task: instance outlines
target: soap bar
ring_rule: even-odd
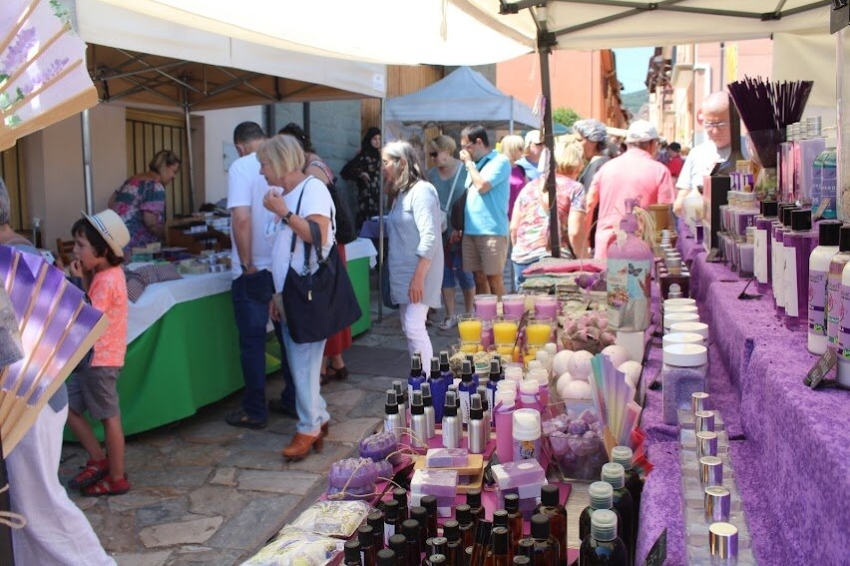
[[[411,490],[413,493],[434,495],[438,497],[453,497],[456,493],[458,474],[456,470],[440,469],[426,469],[422,470],[415,470],[411,480]]]
[[[468,462],[468,450],[464,448],[437,448],[435,449],[429,449],[426,454],[426,466],[429,468],[437,468],[460,467],[466,466]]]
[[[520,485],[514,488],[507,488],[501,490],[503,494],[513,493],[517,494],[520,500],[539,498],[541,494],[541,488],[549,482],[544,478],[543,480]]]
[[[537,460],[533,459],[526,459],[498,465],[492,467],[492,472],[495,477],[500,489],[506,489],[519,487],[520,485],[544,482],[546,479],[545,472]]]

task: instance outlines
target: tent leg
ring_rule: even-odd
[[[90,118],[89,109],[86,109],[81,112],[81,131],[82,139],[83,161],[84,188],[85,206],[87,214],[94,214],[93,193],[92,162],[91,137]]]
[[[187,88],[184,88],[184,100],[183,105],[186,128],[186,140],[187,152],[186,161],[189,172],[189,203],[190,213],[195,211],[195,191],[194,168],[193,149],[191,123],[191,118],[189,102],[189,92]]]
[[[550,216],[550,247],[552,257],[557,258],[561,257],[560,250],[560,234],[558,224],[555,172],[554,145],[553,125],[551,107],[551,88],[549,66],[549,58],[551,47],[538,41],[538,49],[540,58],[541,76],[541,83],[543,98],[543,118],[544,140],[548,155],[548,163],[546,169],[546,186],[549,198]]]

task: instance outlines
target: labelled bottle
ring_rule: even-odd
[[[470,506],[470,511],[475,522],[477,522],[485,519],[485,510],[482,501],[482,497],[481,490],[477,489],[470,489],[466,495],[466,504]]]
[[[611,450],[612,461],[622,465],[625,471],[625,487],[632,497],[636,513],[635,518],[635,526],[634,531],[636,536],[638,530],[637,521],[639,517],[640,504],[643,487],[643,483],[637,471],[633,469],[633,453],[632,449],[626,446],[616,446]]]
[[[517,555],[518,544],[520,540],[524,538],[523,527],[523,518],[519,508],[519,495],[512,493],[504,495],[504,507],[508,514],[509,526],[511,541],[511,552]]]
[[[598,481],[590,484],[588,491],[589,497],[589,504],[582,512],[579,518],[579,540],[583,542],[591,533],[591,515],[598,510],[613,510],[613,488],[606,482]]]
[[[437,500],[435,496],[431,495],[425,495],[420,498],[420,505],[427,511],[427,538],[437,538],[437,528],[438,524],[437,509]]]
[[[829,268],[827,286],[827,339],[829,348],[837,350],[839,342],[839,327],[841,308],[841,287],[842,273],[845,266],[850,260],[850,226],[841,226],[839,234],[839,252],[832,258]]]
[[[637,199],[626,199],[625,204],[626,212],[614,239],[607,249],[607,293],[609,298],[608,319],[613,326],[624,332],[646,330],[651,320],[651,271],[654,260],[654,255],[649,245],[636,235],[638,228],[638,223],[633,211],[639,202]],[[623,308],[610,305],[619,305],[624,299],[626,304]]]
[[[431,358],[431,368],[429,380],[433,402],[436,423],[442,423],[443,407],[445,403],[445,395],[448,384],[452,381],[444,379],[445,375],[442,369],[442,362],[443,354],[446,354],[446,365],[448,369],[448,352],[440,352],[440,358]]]
[[[840,309],[839,330],[839,340],[837,352],[838,359],[836,384],[843,389],[850,389],[850,310],[850,268],[850,262],[843,268],[841,289],[840,291],[841,303],[838,308]]]
[[[761,213],[755,220],[754,249],[754,261],[755,275],[757,279],[759,293],[765,294],[770,288],[772,261],[771,250],[773,221],[777,218],[778,204],[774,201],[762,201],[761,206]]]
[[[406,541],[408,566],[420,566],[421,558],[421,552],[420,554],[421,544],[419,538],[420,527],[418,522],[414,519],[408,519],[401,524]]]
[[[549,529],[551,534],[559,544],[559,558],[560,564],[566,564],[567,560],[567,510],[560,501],[560,494],[558,486],[553,484],[548,484],[541,487],[540,504],[536,507],[535,513],[549,516]]]
[[[418,538],[420,545],[420,554],[425,553],[428,547],[427,543],[428,535],[428,514],[426,509],[422,506],[415,506],[410,508],[410,517],[414,520],[416,520],[419,525],[419,534]]]
[[[791,214],[795,208],[791,206],[783,206],[779,215],[780,223],[774,225],[774,239],[772,244],[773,266],[773,276],[772,285],[777,318],[782,321],[785,315],[785,262],[786,258],[784,250],[784,238],[785,234],[790,232],[791,224]]]
[[[785,283],[785,325],[790,331],[801,327],[803,321],[807,320],[809,258],[818,241],[818,232],[812,229],[811,212],[806,210],[795,210],[792,214],[792,227],[791,232],[784,235],[783,242],[785,257],[784,279]]]
[[[827,146],[831,148],[827,150],[826,156],[823,158],[821,173],[821,182],[822,200],[828,200],[829,204],[824,209],[821,218],[826,219],[833,219],[838,218],[837,211],[837,170],[836,166],[837,162],[837,153],[835,139],[831,137],[827,141]]]
[[[579,565],[584,566],[626,566],[633,563],[629,558],[629,554],[624,543],[617,536],[618,516],[610,510],[601,509],[594,512],[591,517],[591,535],[581,542],[579,557]]]
[[[559,541],[552,536],[551,531],[550,516],[542,514],[537,514],[532,516],[530,523],[530,538],[533,542],[532,550],[533,554],[532,563],[536,566],[552,566],[558,564],[566,564],[566,562],[560,562],[561,551]]]
[[[602,480],[610,484],[613,489],[613,507],[618,513],[622,527],[621,531],[623,542],[628,549],[629,563],[634,563],[633,557],[635,536],[635,508],[630,494],[625,487],[625,470],[621,464],[613,463],[605,463],[602,468]]]
[[[500,361],[497,357],[491,360],[489,379],[486,386],[487,390],[487,404],[492,409],[495,405],[495,393],[498,387],[498,383],[503,377],[503,370],[501,366]],[[491,419],[491,425],[493,424]]]
[[[811,253],[809,260],[808,287],[808,329],[807,344],[809,352],[818,355],[826,353],[828,341],[826,324],[827,290],[829,266],[833,258],[838,252],[841,222],[823,221],[818,224],[818,245]]]
[[[458,434],[458,429],[457,424],[460,418],[457,414],[457,408],[455,400],[455,393],[450,390],[446,394],[443,419],[442,424],[442,436],[443,446],[447,448],[460,448],[460,437]]]
[[[410,408],[411,412],[411,424],[410,445],[414,448],[422,448],[427,446],[427,428],[424,405],[422,401],[422,391],[416,388],[412,393]]]

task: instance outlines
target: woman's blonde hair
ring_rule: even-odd
[[[501,140],[500,153],[512,160],[514,155],[522,156],[525,146],[524,137],[517,135],[507,135]]]
[[[433,138],[429,141],[430,150],[439,152],[444,151],[453,156],[457,146],[453,138],[446,135],[440,135]]]
[[[395,178],[390,180],[390,189],[393,194],[405,191],[411,187],[422,178],[421,168],[419,162],[416,151],[411,144],[405,141],[394,141],[385,145],[383,149],[383,153],[388,158],[399,164],[399,170]]]
[[[287,134],[279,134],[265,141],[257,148],[257,157],[260,162],[267,162],[271,167],[277,177],[279,178],[294,171],[303,171],[306,160],[305,155],[299,140],[292,136]]]
[[[558,173],[568,176],[578,176],[584,168],[583,147],[580,142],[572,141],[572,142],[557,145],[555,153]]]
[[[161,150],[155,154],[149,163],[149,171],[156,173],[161,175],[167,167],[170,167],[176,164],[181,164],[181,159],[175,153],[170,150]]]

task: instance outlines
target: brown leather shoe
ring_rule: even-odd
[[[300,433],[296,433],[296,435],[288,446],[282,450],[283,457],[290,461],[300,460],[308,456],[311,448],[317,452],[322,452],[324,436],[321,434],[314,436]]]

